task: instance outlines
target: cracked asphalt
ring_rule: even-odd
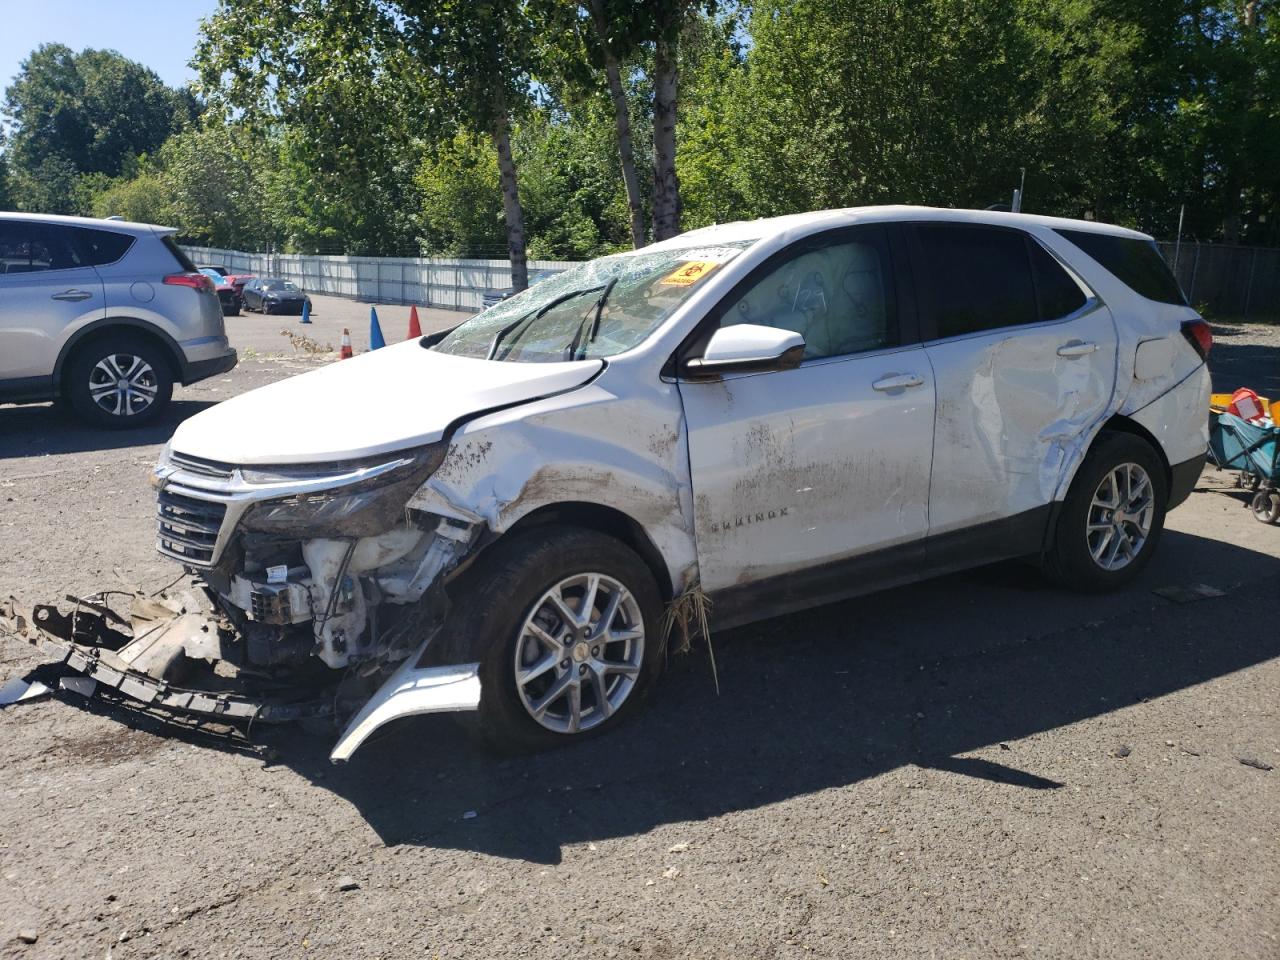
[[[1225,475],[1207,471],[1189,502],[1171,514],[1159,554],[1134,586],[1093,598],[1047,588],[1028,565],[1005,563],[716,635],[721,694],[714,693],[705,647],[673,660],[647,710],[612,735],[554,753],[496,760],[467,744],[446,716],[405,719],[338,768],[326,762],[330,737],[299,729],[252,729],[249,740],[175,728],[120,705],[65,694],[0,710],[0,958],[557,957],[750,958],[863,957],[1280,958],[1280,768],[1280,730],[1280,529],[1255,523]],[[157,590],[179,571],[154,551],[149,467],[177,420],[223,398],[319,362],[293,357],[248,360],[228,375],[179,391],[170,419],[138,434],[94,434],[51,406],[0,409],[0,593],[38,602],[126,582]],[[1218,362],[1274,377],[1276,339],[1270,331],[1237,330],[1243,355],[1224,336]],[[40,671],[40,656],[12,637],[0,637],[0,680]],[[1177,604],[1152,591],[1202,583],[1225,595]]]

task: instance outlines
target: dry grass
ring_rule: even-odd
[[[330,344],[322,344],[304,335],[296,333],[286,328],[280,331],[281,335],[288,338],[295,352],[301,351],[311,356],[335,352],[335,348]]]
[[[668,643],[674,632],[679,638],[674,652],[685,653],[690,651],[693,637],[701,636],[706,639],[716,693],[719,694],[718,673],[710,633],[708,616],[712,603],[709,597],[702,589],[699,581],[695,581],[668,604],[663,619],[663,636],[664,644]]]

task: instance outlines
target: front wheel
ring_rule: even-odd
[[[1151,558],[1162,531],[1168,498],[1168,485],[1164,465],[1152,447],[1140,437],[1125,433],[1105,431],[1099,435],[1077,473],[1059,513],[1051,545],[1043,559],[1044,572],[1056,582],[1075,589],[1094,592],[1115,589],[1133,580]]]
[[[559,527],[530,530],[496,546],[468,575],[454,599],[453,649],[447,653],[451,662],[480,662],[481,694],[479,713],[461,716],[489,746],[504,752],[543,748],[582,739],[613,728],[638,707],[661,668],[660,598],[652,573],[641,559],[618,539],[592,531]]]

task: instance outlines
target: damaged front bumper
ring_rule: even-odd
[[[343,700],[331,689],[310,696],[257,694],[235,689],[212,690],[177,685],[153,674],[170,668],[177,658],[214,650],[210,637],[220,626],[169,597],[154,598],[136,597],[128,620],[97,601],[68,597],[73,609],[65,614],[55,605],[38,605],[28,612],[12,598],[0,604],[0,627],[30,643],[57,662],[144,706],[170,713],[222,721],[285,723],[305,719],[337,718]],[[480,696],[479,663],[421,667],[429,638],[359,707],[330,751],[332,762],[346,761],[380,726],[405,716],[478,709]],[[229,688],[238,678],[226,677]]]

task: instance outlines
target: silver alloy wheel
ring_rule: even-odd
[[[1142,466],[1134,463],[1125,463],[1116,467],[1103,478],[1093,496],[1087,519],[1087,544],[1093,560],[1106,571],[1114,571],[1124,568],[1139,555],[1149,537],[1155,509],[1154,492],[1150,477]]]
[[[151,406],[159,392],[159,379],[151,365],[140,357],[127,353],[112,353],[99,360],[92,369],[89,376],[89,394],[92,401],[105,412],[117,416],[135,416]]]
[[[543,594],[524,621],[515,646],[514,670],[517,691],[528,714],[543,727],[554,732],[572,734],[593,729],[614,714],[632,693],[643,663],[645,632],[638,601],[622,583],[606,575],[593,572],[566,577]]]

